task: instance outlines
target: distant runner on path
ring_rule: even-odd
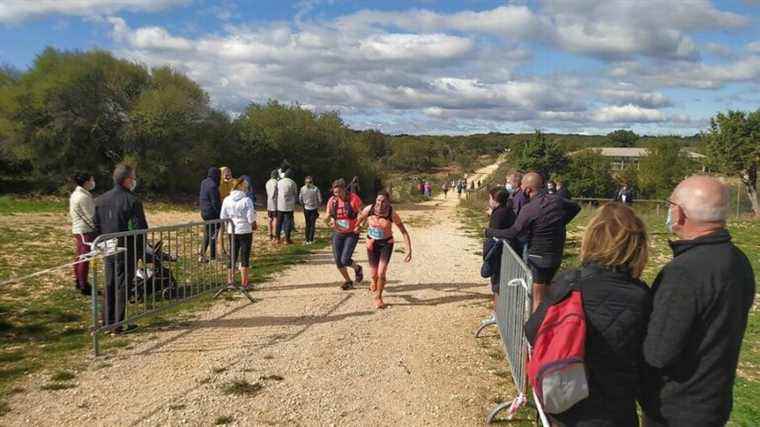
[[[357,218],[362,209],[361,199],[354,193],[349,193],[346,189],[345,179],[334,180],[332,191],[333,195],[327,202],[327,222],[333,230],[332,243],[335,262],[338,269],[345,281],[340,289],[347,290],[353,288],[354,284],[347,271],[347,267],[353,268],[355,272],[355,280],[358,284],[363,281],[363,268],[352,259],[359,237],[357,230]]]
[[[357,220],[357,228],[361,227],[364,221],[368,221],[367,247],[368,257],[372,275],[372,282],[369,290],[374,293],[374,306],[378,309],[386,308],[381,296],[387,281],[386,275],[394,247],[393,224],[397,226],[403,235],[407,253],[404,261],[408,263],[412,261],[412,249],[410,236],[398,214],[393,210],[389,193],[385,191],[380,191],[373,205],[366,207],[359,216]]]

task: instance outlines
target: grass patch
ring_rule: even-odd
[[[285,378],[279,375],[269,375],[267,376],[262,376],[261,375],[260,380],[265,381],[271,380],[274,381],[283,381],[284,379]]]
[[[68,383],[52,382],[54,383],[49,383],[45,384],[40,387],[41,390],[50,391],[56,391],[74,388],[78,386],[77,385],[73,383]]]
[[[0,291],[0,402],[8,395],[17,380],[27,374],[44,370],[54,371],[71,357],[81,360],[83,354],[89,351],[91,343],[89,331],[91,324],[90,299],[74,291],[70,268],[56,273],[5,286]],[[29,198],[0,195],[0,254],[7,254],[0,257],[0,281],[71,261],[74,247],[68,224],[67,211],[68,198],[61,197]],[[190,322],[197,312],[204,310],[216,302],[209,293],[135,322],[142,328],[127,336],[114,337],[102,335],[100,341],[102,350],[115,351],[130,348],[138,342],[155,339],[155,330],[164,327],[176,327],[177,322]],[[271,247],[265,243],[267,230],[263,226],[259,233],[252,261],[252,283],[265,282],[275,273],[300,262],[308,255],[327,246],[328,229],[318,229],[318,244],[306,247],[299,244],[285,247]],[[197,221],[197,213],[190,203],[150,202],[145,203],[149,216],[170,212],[173,223]],[[187,245],[193,256],[186,255],[171,268],[176,272],[195,258],[195,245]],[[102,369],[111,365],[97,362],[92,369]],[[91,271],[104,267],[96,261],[91,266]],[[130,306],[128,311],[134,313],[137,307]]]
[[[227,368],[223,367],[218,367],[220,368],[213,368],[212,371],[215,374],[219,374],[224,372],[227,371]]]
[[[4,416],[5,415],[10,412],[11,409],[9,405],[4,401],[0,401],[0,417]]]
[[[64,382],[72,380],[76,378],[76,376],[74,373],[67,371],[58,371],[53,375],[51,376],[50,381],[57,382]]]
[[[238,379],[224,385],[222,390],[224,394],[231,395],[252,397],[258,394],[264,387],[259,383],[250,383],[244,379]]]
[[[220,416],[215,419],[215,425],[226,425],[230,424],[234,422],[234,418],[230,416]]]

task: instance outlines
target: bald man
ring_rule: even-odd
[[[486,229],[486,238],[494,237],[513,241],[517,239],[527,242],[527,257],[526,261],[531,270],[534,282],[532,286],[533,312],[540,305],[554,276],[561,264],[566,236],[566,225],[580,212],[580,206],[569,200],[563,199],[555,194],[548,194],[545,188],[544,180],[537,172],[526,173],[522,180],[521,190],[530,200],[522,207],[513,225],[507,229]]]
[[[732,392],[741,344],[747,324],[748,313],[753,303],[756,284],[753,270],[745,254],[731,243],[731,237],[725,226],[729,210],[729,189],[716,179],[696,175],[680,182],[668,201],[670,205],[666,225],[680,240],[670,242],[674,257],[658,275],[652,287],[654,294],[653,308],[643,346],[644,358],[651,368],[642,394],[645,426],[723,426],[728,421],[732,407]]]

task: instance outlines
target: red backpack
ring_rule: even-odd
[[[543,304],[530,318],[526,324],[526,335],[532,345],[532,354],[527,364],[528,378],[546,413],[555,414],[564,412],[589,395],[585,363],[586,321],[581,292],[577,284],[581,272],[577,272],[575,281],[569,285],[564,293]]]

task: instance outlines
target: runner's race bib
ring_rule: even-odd
[[[349,229],[350,223],[350,221],[346,219],[338,219],[336,222],[337,227],[344,230]]]
[[[378,227],[369,227],[368,230],[368,235],[371,239],[378,240],[382,240],[386,238],[383,229]]]

